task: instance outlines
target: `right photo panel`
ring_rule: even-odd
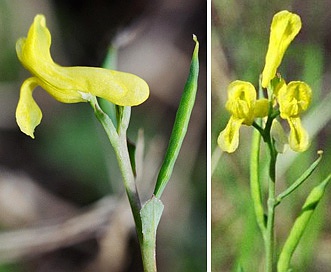
[[[308,1],[212,0],[211,7],[211,163],[211,261],[212,271],[278,272],[299,271],[321,272],[331,271],[331,190],[330,186],[331,174],[330,162],[331,158],[331,43],[330,16],[331,2],[326,0],[316,2]]]

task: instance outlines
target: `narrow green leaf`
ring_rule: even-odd
[[[300,186],[314,171],[320,162],[321,161],[323,152],[321,151],[318,152],[319,157],[318,159],[314,161],[310,167],[296,180],[292,185],[283,192],[278,195],[276,199],[275,205],[277,205],[286,197]]]
[[[323,195],[325,191],[326,187],[331,179],[331,173],[327,178],[314,188],[313,189],[308,196],[303,206],[299,215],[295,221],[293,226],[287,239],[284,245],[279,258],[277,267],[279,272],[287,272],[289,269],[291,259],[294,252],[301,238],[308,223]]]
[[[195,100],[198,85],[199,63],[198,57],[199,45],[197,38],[194,34],[193,39],[196,43],[191,62],[190,71],[184,90],[176,116],[167,151],[157,179],[156,185],[154,191],[154,195],[159,198],[162,196],[163,191],[171,176],[175,162],[177,158],[185,136],[187,131],[188,125]]]

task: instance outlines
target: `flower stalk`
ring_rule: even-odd
[[[108,115],[102,111],[95,96],[91,96],[90,103],[94,111],[96,117],[99,121],[103,127],[107,135],[110,142],[114,149],[122,176],[123,177],[123,181],[129,201],[132,211],[138,234],[139,240],[141,240],[141,221],[139,213],[141,208],[141,204],[134,177],[128,152],[126,134],[127,122],[121,122],[119,133],[117,133],[116,129]],[[123,116],[127,117],[121,120],[129,120],[130,112],[130,107],[126,107],[125,112],[127,113]]]
[[[266,261],[266,272],[272,272],[273,270],[275,254],[274,252],[275,246],[275,235],[274,231],[275,213],[275,195],[276,173],[276,166],[277,152],[271,149],[270,152],[269,176],[268,188],[268,195],[267,206],[268,210],[267,219],[267,225],[265,239]]]

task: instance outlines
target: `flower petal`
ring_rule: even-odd
[[[234,152],[238,147],[239,143],[239,133],[240,127],[244,120],[242,119],[238,119],[232,116],[231,116],[226,127],[219,135],[217,142],[220,148],[224,151],[230,153]]]
[[[16,45],[17,56],[24,66],[28,70],[39,79],[39,85],[60,102],[67,103],[85,102],[84,96],[80,93],[87,93],[104,98],[112,103],[123,106],[132,106],[141,104],[149,97],[149,88],[146,82],[142,79],[135,75],[127,73],[92,67],[63,67],[53,62],[50,54],[51,36],[46,24],[44,15],[36,15],[34,22],[30,28],[27,38],[23,38],[19,39]]]
[[[299,32],[301,28],[301,20],[299,16],[295,14],[285,10],[284,11],[278,12],[273,18],[270,30],[270,36],[268,48],[266,56],[265,65],[264,69],[262,73],[262,87],[267,88],[270,82],[275,76],[278,68],[281,62],[286,50],[291,42]]]
[[[133,74],[100,68],[90,67],[59,67],[58,71],[61,76],[63,81],[67,83],[67,88],[82,92],[89,93],[96,96],[101,97],[115,104],[122,106],[134,106],[142,103],[149,97],[149,88],[146,82],[139,77]],[[55,98],[63,103],[64,97],[60,100],[59,97]]]
[[[226,108],[232,115],[238,119],[244,119],[244,123],[247,125],[251,125],[254,119],[254,108],[256,100],[256,91],[254,86],[249,82],[237,80],[231,83],[228,87],[228,100],[226,104]]]
[[[39,125],[41,121],[42,117],[42,113],[39,107],[34,100],[32,95],[33,91],[38,84],[38,78],[32,77],[24,81],[21,87],[19,100],[16,111],[16,121],[19,126],[21,131],[33,138],[34,138],[34,133],[35,127]]]
[[[298,152],[302,152],[307,150],[310,145],[309,136],[306,130],[302,126],[300,118],[287,118],[290,127],[289,144],[291,149],[294,151]]]
[[[302,112],[306,111],[309,106],[311,102],[312,96],[312,91],[310,87],[304,82],[297,81],[293,81],[288,84],[286,88],[279,89],[277,98],[278,100],[280,112],[283,119],[287,119],[289,117],[298,117]]]
[[[25,68],[38,77],[42,77],[48,73],[49,66],[54,65],[53,61],[50,54],[51,36],[49,31],[46,26],[46,20],[44,16],[39,14],[35,16],[34,21],[30,28],[28,33],[27,38],[21,38],[17,41],[16,46],[16,50],[18,58]]]

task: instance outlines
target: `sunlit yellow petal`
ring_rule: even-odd
[[[35,16],[34,21],[30,28],[28,32],[27,38],[21,38],[17,41],[16,45],[16,49],[17,55],[19,59],[25,68],[38,77],[42,77],[48,74],[47,70],[54,64],[52,59],[50,55],[51,35],[49,31],[46,26],[46,21],[44,16],[39,14]]]
[[[38,84],[38,78],[32,77],[24,81],[21,87],[20,96],[16,111],[16,120],[22,132],[34,138],[34,131],[36,126],[40,124],[42,117],[42,113],[39,107],[34,100],[32,94],[34,89]]]
[[[239,119],[232,117],[231,117],[228,122],[227,126],[226,127],[219,135],[217,142],[220,148],[224,151],[230,153],[234,152],[238,147],[239,143],[239,133],[240,127],[243,121],[243,119]]]
[[[123,106],[134,106],[142,103],[149,97],[149,88],[146,82],[137,76],[127,73],[92,67],[63,67],[53,62],[50,54],[51,36],[49,31],[46,26],[45,16],[37,14],[26,38],[22,38],[18,40],[16,47],[17,54],[19,59],[22,63],[33,75],[37,77],[42,88],[59,101],[65,103],[73,103],[86,101],[82,93],[90,94],[101,97],[115,104]]]
[[[291,149],[294,151],[298,152],[302,152],[307,150],[310,144],[309,137],[309,136],[306,130],[302,126],[300,118],[287,118],[290,127],[289,144]]]
[[[123,106],[134,106],[142,103],[149,97],[149,88],[146,82],[139,77],[133,74],[99,68],[89,67],[59,67],[58,70],[60,78],[59,81],[63,81],[67,83],[67,88],[77,91],[88,93],[105,99],[115,104]],[[60,100],[59,97],[53,96],[63,103],[65,98]]]
[[[282,88],[279,90],[277,99],[278,99],[281,117],[285,119],[289,117],[298,117],[302,112],[306,111],[310,104],[311,103],[312,93],[311,89],[306,83],[298,81],[293,81],[288,84],[286,88]]]
[[[270,30],[270,36],[268,48],[266,56],[265,65],[264,69],[262,73],[262,87],[266,88],[274,77],[285,53],[285,52],[289,45],[301,29],[301,20],[299,16],[288,11],[284,10],[285,11],[278,12],[273,18]]]

